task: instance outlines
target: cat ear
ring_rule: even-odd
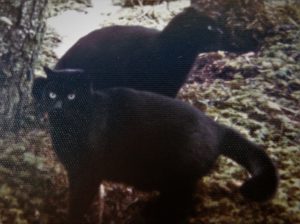
[[[32,95],[33,97],[37,102],[41,100],[43,92],[44,89],[48,81],[47,78],[41,77],[39,77],[35,79],[33,84],[32,91]]]
[[[82,86],[89,86],[90,84],[90,78],[89,76],[84,70],[80,69],[75,69],[71,70],[66,70],[70,72],[70,76],[71,80],[72,80],[78,83]]]
[[[48,78],[52,76],[53,76],[54,72],[54,71],[47,66],[45,66],[43,67],[45,74],[46,72],[46,74]]]
[[[86,74],[84,70],[79,70],[81,71],[77,73],[77,76],[78,80],[82,81],[82,82],[86,83],[90,81],[90,78],[88,74]]]

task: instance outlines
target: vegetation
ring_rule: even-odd
[[[286,6],[269,1],[264,7],[264,16],[269,18],[267,31],[257,23],[253,24],[251,33],[256,29],[265,35],[259,35],[262,47],[257,51],[241,55],[223,52],[214,52],[200,55],[197,60],[187,83],[179,94],[179,98],[189,102],[215,119],[239,130],[266,150],[278,166],[281,180],[278,193],[272,201],[262,204],[250,203],[241,197],[236,190],[245,176],[245,171],[231,161],[224,158],[220,159],[213,173],[199,182],[199,192],[197,196],[197,213],[191,218],[190,223],[220,223],[229,224],[233,223],[258,224],[300,223],[300,149],[300,114],[299,110],[300,100],[300,6],[295,3]],[[0,139],[0,223],[7,224],[48,223],[54,224],[65,223],[67,203],[67,182],[65,172],[52,150],[51,141],[46,127],[31,126],[14,134],[4,134]],[[131,219],[139,220],[139,212],[154,195],[144,194],[129,187],[113,183],[105,183],[101,189],[102,203],[94,203],[101,208],[100,217],[104,223],[129,223]],[[178,13],[185,5],[183,0],[170,3],[170,10],[158,6],[125,8],[117,15],[111,16],[105,21],[98,21],[108,25],[113,23],[124,24],[139,24],[151,27],[163,27],[173,14]],[[46,34],[40,61],[55,61],[52,49],[61,38],[48,29]],[[63,8],[58,0],[52,11],[58,11],[69,7],[80,8],[77,3],[72,5],[65,0]],[[231,18],[228,14],[228,25],[232,21],[247,21]],[[98,214],[98,209],[94,209],[91,214]],[[241,29],[248,26],[235,25]],[[87,0],[85,3],[78,3],[90,5]],[[255,16],[252,21],[256,19],[263,21]]]

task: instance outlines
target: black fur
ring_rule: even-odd
[[[246,168],[252,176],[241,186],[241,192],[245,197],[257,201],[262,201],[271,198],[276,190],[278,182],[276,169],[267,154],[256,145],[250,142],[235,131],[225,126],[218,124],[193,107],[181,101],[148,92],[144,92],[125,88],[113,88],[97,91],[89,88],[89,82],[84,73],[80,71],[69,71],[65,73],[57,73],[48,69],[48,78],[44,80],[44,86],[40,86],[40,80],[34,85],[33,92],[41,91],[42,101],[50,119],[51,133],[54,149],[59,158],[68,171],[70,190],[70,223],[81,223],[83,216],[95,195],[102,180],[107,180],[126,183],[145,191],[151,191],[156,190],[160,192],[155,215],[159,218],[152,223],[180,223],[191,209],[193,196],[197,180],[208,173],[213,166],[218,156],[222,154],[231,158]],[[71,94],[76,94],[75,99],[69,100]],[[52,97],[56,94],[55,100],[48,96]]]
[[[225,28],[214,20],[198,12],[192,8],[188,8],[173,18],[163,31],[137,26],[112,26],[96,30],[83,37],[63,55],[54,68],[58,70],[73,68],[79,68],[85,70],[94,80],[94,87],[100,89],[114,87],[128,87],[136,89],[154,92],[173,97],[175,97],[180,88],[184,83],[198,53],[218,50],[241,51],[251,49],[245,49],[233,48],[228,42]]]

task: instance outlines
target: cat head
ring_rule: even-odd
[[[68,117],[73,116],[84,111],[88,104],[90,97],[90,82],[87,75],[85,74],[83,70],[78,69],[74,69],[52,70],[45,66],[44,70],[46,74],[46,77],[40,77],[35,79],[33,84],[32,93],[33,97],[38,105],[40,105],[42,112],[46,112],[53,115],[56,114],[62,117]]]
[[[192,7],[188,7],[182,12],[174,17],[170,22],[165,28],[160,36],[161,40],[165,45],[165,42],[173,44],[176,48],[181,46],[185,47],[188,43],[199,52],[203,52],[210,51],[210,48],[216,48],[216,44],[222,39],[225,33],[223,25],[219,23],[214,19],[197,10]],[[186,41],[184,45],[181,44],[184,39]]]
[[[234,35],[231,30],[226,23],[222,18],[216,18],[206,15],[206,13],[198,10],[193,7],[188,7],[181,13],[174,17],[164,30],[163,33],[168,34],[177,33],[181,35],[187,37],[182,39],[190,40],[191,44],[196,47],[199,52],[206,52],[222,50],[225,51],[240,53],[257,50],[259,44],[250,31],[244,31],[237,34],[239,35]],[[181,32],[175,32],[176,30]],[[168,37],[166,40],[170,40]]]
[[[194,26],[195,28],[193,29],[194,33],[189,33],[189,35],[192,35],[195,39],[194,41],[199,43],[198,50],[201,52],[206,52],[219,50],[223,48],[223,40],[227,33],[227,30],[223,23],[222,23],[218,21],[214,18],[208,16],[203,13],[201,13],[197,10],[192,7],[189,7],[185,9],[185,11],[191,18],[190,19],[191,23],[184,26]]]

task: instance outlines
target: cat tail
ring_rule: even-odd
[[[223,155],[232,159],[247,169],[251,176],[245,183],[241,186],[240,191],[244,197],[254,201],[265,201],[271,198],[276,192],[279,181],[277,170],[275,166],[271,160],[266,153],[259,147],[245,138],[234,130],[225,127],[225,130],[221,144],[222,152]]]

